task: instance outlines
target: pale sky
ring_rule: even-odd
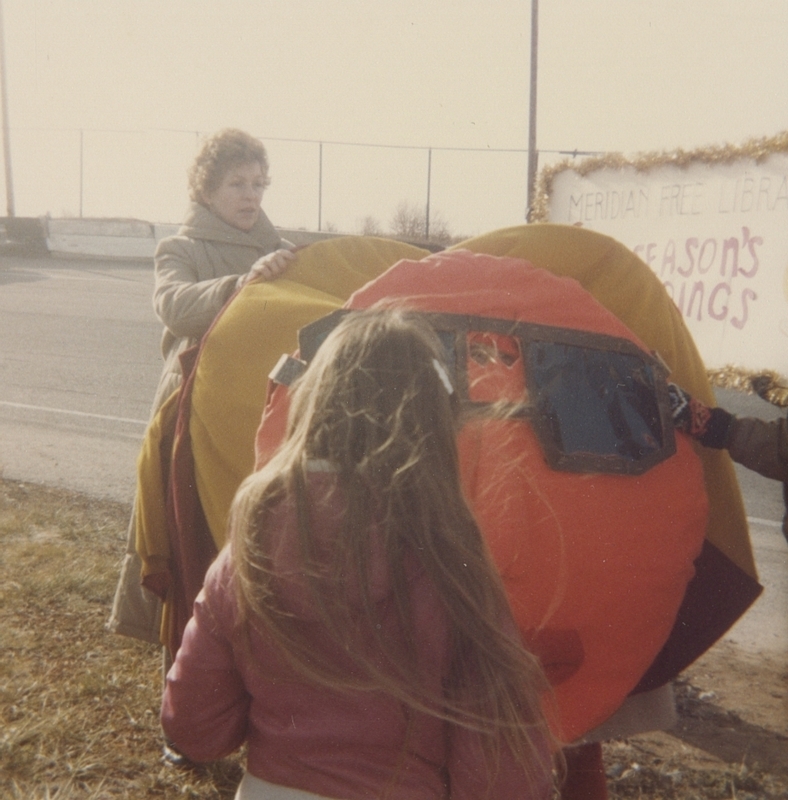
[[[186,206],[185,170],[195,153],[197,134],[236,125],[262,138],[268,147],[273,181],[263,204],[276,225],[315,228],[318,220],[318,141],[324,141],[321,220],[351,233],[369,213],[385,226],[400,200],[423,204],[427,196],[427,148],[432,147],[431,206],[456,233],[478,233],[524,220],[528,130],[531,4],[526,0],[7,0],[2,0],[16,213],[21,216],[54,215],[131,216],[158,222],[178,222]],[[788,130],[788,0],[540,0],[537,141],[542,166],[563,150],[641,152],[742,142]],[[398,146],[361,148],[330,144],[339,142]]]

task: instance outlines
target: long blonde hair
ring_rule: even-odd
[[[455,396],[448,393],[442,346],[433,331],[417,318],[400,310],[375,310],[351,314],[332,332],[292,391],[287,437],[267,466],[247,479],[238,492],[230,517],[240,618],[246,631],[256,628],[277,642],[286,658],[306,679],[334,689],[380,689],[403,703],[406,707],[479,732],[490,769],[494,772],[502,743],[506,743],[536,785],[544,784],[545,738],[549,738],[539,699],[547,685],[537,659],[522,646],[513,623],[501,580],[462,492],[456,443],[457,410]],[[323,630],[346,650],[359,624],[375,644],[374,651],[351,647],[352,675],[325,664],[278,598],[269,542],[269,514],[286,497],[296,509],[303,574]],[[443,694],[432,697],[419,673],[409,596],[409,564],[415,564],[427,574],[446,613],[451,642],[450,669]],[[319,512],[307,490],[307,464],[318,459],[332,464],[346,509],[339,533],[327,553],[317,542],[311,521]],[[383,548],[399,625],[405,633],[406,646],[385,639],[372,596],[370,569],[372,532]],[[361,599],[362,620],[354,619],[342,595],[352,583]]]

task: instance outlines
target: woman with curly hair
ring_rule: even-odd
[[[154,406],[158,407],[181,382],[179,353],[200,339],[230,296],[248,281],[256,279],[273,280],[283,272],[292,258],[290,243],[283,241],[261,207],[263,194],[270,182],[268,158],[264,146],[259,140],[240,130],[225,129],[207,138],[188,173],[191,207],[178,234],[160,241],[155,256],[154,309],[165,326],[162,349],[166,364]]]
[[[264,190],[270,183],[268,158],[263,144],[253,136],[238,129],[224,129],[206,139],[188,172],[191,203],[186,219],[177,234],[160,241],[155,254],[154,309],[165,327],[161,344],[164,366],[152,407],[151,418],[182,382],[180,354],[199,341],[230,297],[249,280],[273,280],[283,273],[292,259],[291,244],[281,238],[261,207]],[[160,600],[139,585],[141,564],[136,552],[134,518],[132,514],[127,548],[108,626],[113,632],[152,642],[159,642]]]

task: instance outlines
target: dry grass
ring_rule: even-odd
[[[163,764],[160,757],[162,740],[158,717],[161,682],[159,648],[109,633],[104,629],[115,588],[130,509],[127,505],[99,500],[69,492],[0,480],[0,761],[0,796],[5,800],[108,800],[112,798],[231,798],[242,773],[240,756],[202,769],[180,770]],[[661,734],[608,743],[605,748],[612,800],[641,798],[653,800],[759,800],[788,798],[788,734],[779,707],[769,710],[787,683],[783,664],[768,671],[764,665],[722,661],[712,651],[698,669],[697,677],[721,686],[725,675],[738,675],[745,688],[739,692],[741,708],[753,706],[755,690],[764,689],[763,718],[746,721],[709,701],[697,700],[689,683],[680,687],[682,723],[678,738]]]
[[[158,718],[161,658],[159,648],[109,633],[104,628],[114,591],[130,510],[128,506],[28,484],[0,480],[0,720],[0,797],[18,800],[62,800],[118,798],[231,798],[242,771],[238,759],[200,770],[179,770],[162,764],[160,757],[162,741]]]

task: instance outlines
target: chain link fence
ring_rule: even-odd
[[[404,146],[260,137],[269,151],[272,182],[264,199],[264,207],[275,224],[285,228],[353,233],[366,232],[391,233],[394,217],[405,205],[411,214],[423,216],[426,234],[437,232],[461,238],[526,221],[528,150],[476,149]],[[188,204],[186,172],[200,144],[202,132],[160,130],[10,129],[15,216],[130,218],[173,224],[181,220]],[[541,158],[556,156],[542,151]]]

